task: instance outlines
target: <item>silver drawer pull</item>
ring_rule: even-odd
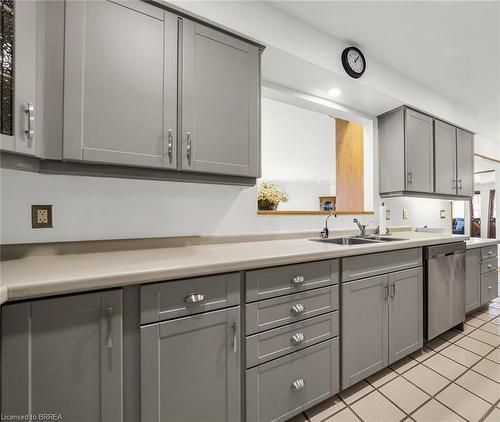
[[[299,345],[305,341],[305,337],[304,334],[299,332],[293,335],[290,340],[291,342],[294,346],[298,346]]]
[[[293,382],[291,386],[292,390],[296,391],[300,391],[301,390],[305,387],[305,383],[303,379],[298,379],[294,381]]]
[[[105,311],[106,315],[107,327],[107,339],[106,344],[107,342],[107,348],[110,349],[113,347],[113,343],[112,324],[113,309],[112,307],[108,307]]]
[[[169,163],[172,163],[173,145],[173,136],[172,131],[170,128],[168,131],[168,153]]]
[[[192,150],[191,152],[192,147],[191,132],[187,132],[186,151],[186,157],[188,161],[188,165],[190,166],[191,164]]]
[[[199,303],[205,301],[206,297],[204,294],[196,293],[191,293],[184,298],[184,302],[189,303]]]
[[[491,291],[492,290],[492,286],[488,286],[488,290]]]
[[[493,251],[489,250],[488,253],[488,255],[493,255]]]
[[[291,310],[290,310],[293,315],[298,315],[302,314],[305,310],[305,306],[304,305],[299,303],[300,304],[296,304],[291,307]]]
[[[493,267],[493,265],[492,264],[488,264],[487,267],[488,269],[492,269]]]
[[[27,138],[29,140],[33,139],[34,135],[34,121],[35,123],[34,107],[32,103],[26,103],[24,109],[24,111],[26,115],[26,128],[24,131]]]
[[[300,286],[305,280],[305,277],[302,275],[298,276],[293,277],[292,282],[292,284],[296,286]]]

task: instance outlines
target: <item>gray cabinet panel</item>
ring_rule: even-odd
[[[388,275],[383,275],[342,284],[342,306],[341,310],[342,316],[341,320],[342,330],[342,388],[345,389],[388,365],[388,312],[387,307],[388,285]]]
[[[486,274],[481,274],[481,305],[485,305],[491,300],[498,296],[498,274],[495,270],[495,272],[490,272]]]
[[[21,414],[60,413],[63,420],[80,421],[106,421],[113,422],[122,420],[122,302],[121,290],[115,290],[8,305],[2,306],[2,414]]]
[[[464,196],[473,196],[473,179],[474,163],[473,159],[474,147],[474,135],[471,133],[457,128],[457,168],[458,190],[458,194]]]
[[[255,270],[246,272],[245,276],[246,284],[246,301],[250,302],[298,292],[315,288],[322,287],[337,283],[339,278],[339,260],[331,260],[329,261],[321,261]]]
[[[410,109],[406,109],[405,136],[406,190],[418,192],[433,192],[434,188],[433,159],[433,119],[428,116]]]
[[[182,168],[194,171],[259,177],[260,136],[259,129],[259,95],[260,85],[259,78],[260,54],[257,47],[197,23],[184,19],[182,23],[182,63],[181,80],[182,102]]]
[[[419,349],[423,346],[423,289],[422,268],[413,269],[390,274],[388,279],[389,285],[389,360],[388,364],[391,364]]]
[[[499,258],[495,257],[494,258],[484,259],[482,260],[481,265],[481,274],[487,273],[492,271],[496,272],[498,267],[498,259]]]
[[[167,421],[184,421],[230,422],[240,420],[240,314],[239,307],[206,313],[141,327],[142,398],[142,422]]]
[[[168,144],[170,140],[174,149],[176,131],[177,59],[177,17],[160,9],[139,1],[117,2],[105,1],[95,2],[66,2],[64,133],[63,158],[68,159],[153,167],[175,167],[175,150],[168,157]]]
[[[322,314],[330,312],[338,308],[338,285],[317,289],[291,295],[251,303],[246,305],[246,334],[252,334],[291,323]]]
[[[490,246],[482,247],[481,250],[481,255],[482,259],[486,259],[498,256],[497,255],[498,245],[492,245]]]
[[[481,258],[481,251],[477,249],[466,250],[466,274],[465,289],[466,287],[465,296],[465,309],[467,314],[480,306],[480,298],[481,286],[480,282],[481,276],[480,272]]]
[[[194,314],[240,304],[240,273],[230,273],[217,275],[152,284],[141,286],[141,324],[155,322]],[[196,301],[191,301],[193,295],[197,296]]]
[[[285,326],[247,337],[246,342],[246,362],[247,368],[253,366],[264,363],[268,361],[312,345],[331,338],[337,336],[339,331],[338,310],[330,313]]]
[[[404,122],[404,109],[402,108],[394,112],[379,118],[378,123],[379,147],[379,188],[380,192],[392,192],[405,190],[405,171]]]
[[[456,128],[453,126],[435,119],[434,124],[434,148],[435,170],[435,193],[457,195],[456,158]]]
[[[246,420],[254,422],[284,421],[339,391],[339,372],[338,337],[248,370],[246,374]],[[298,388],[294,387],[296,382]]]
[[[354,256],[342,259],[342,282],[350,281],[363,278],[370,277],[391,272],[397,271],[422,265],[422,248],[414,248],[373,254]]]

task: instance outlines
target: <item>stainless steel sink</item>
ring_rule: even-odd
[[[383,236],[371,235],[366,239],[371,239],[383,242],[400,241],[404,241],[409,239],[402,238],[398,238],[387,236]]]
[[[311,240],[319,242],[335,244],[347,246],[349,245],[370,244],[376,243],[380,243],[380,241],[372,239],[352,237],[340,237],[336,238],[316,239],[311,239]]]

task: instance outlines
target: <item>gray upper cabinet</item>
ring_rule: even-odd
[[[188,20],[182,20],[182,42],[181,46],[182,70],[180,74],[182,125],[181,133],[182,157],[182,169],[193,171],[255,177],[260,177],[260,131],[259,127],[260,101],[260,52],[258,47],[205,26]]]
[[[344,389],[358,382],[388,365],[388,311],[387,307],[388,289],[388,275],[383,275],[342,284],[342,306],[341,310],[342,316],[341,320],[342,328],[342,388]]]
[[[394,273],[389,275],[389,318],[389,358],[388,363],[391,364],[419,349],[423,346],[423,281],[421,268],[415,268],[413,269]]]
[[[428,196],[452,196],[467,197],[472,196],[473,164],[473,134],[421,112],[403,106],[379,116],[378,120],[379,146],[379,190],[382,197],[424,194]]]
[[[406,190],[417,192],[432,192],[434,175],[433,166],[433,119],[428,116],[410,109],[405,110],[405,152],[406,174]]]
[[[122,385],[122,294],[120,289],[105,292],[85,294],[3,305],[2,313],[2,415],[47,414],[60,414],[63,420],[78,422],[98,421],[107,422],[119,422],[123,420]]]
[[[474,136],[469,132],[457,128],[457,186],[458,194],[462,196],[473,196],[473,163],[474,141]]]
[[[161,9],[139,1],[120,2],[106,0],[102,1],[66,1],[65,68],[64,124],[63,159],[139,166],[160,167],[176,167],[177,77],[177,17]]]
[[[217,422],[235,422],[241,419],[240,374],[241,357],[240,336],[240,317],[239,306],[149,325],[141,327],[141,405],[143,422],[194,422],[198,421]]]
[[[456,168],[456,128],[453,126],[435,119],[434,126],[434,130],[435,138],[434,143],[435,165],[435,193],[454,195],[457,193]]]
[[[7,5],[3,6],[2,14],[5,43],[13,42],[13,47],[10,52],[13,56],[13,61],[8,60],[8,53],[4,53],[5,59],[2,64],[2,76],[4,86],[2,91],[0,131],[0,149],[28,155],[35,155],[37,138],[35,129],[37,122],[36,83],[37,16],[38,10],[36,1],[15,1],[15,6],[12,11]]]

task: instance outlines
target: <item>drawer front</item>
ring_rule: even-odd
[[[311,406],[338,392],[339,384],[338,338],[334,338],[286,356],[248,370],[246,374],[246,420],[255,422],[284,421]]]
[[[252,334],[299,321],[338,309],[338,285],[329,287],[312,290],[301,293],[251,303],[246,305],[246,335]]]
[[[330,313],[326,314],[303,321],[250,336],[246,340],[246,362],[247,368],[266,362],[331,338],[337,336],[339,331],[338,314],[338,310]]]
[[[338,283],[339,273],[339,260],[329,260],[327,261],[322,261],[269,268],[251,271],[246,272],[246,301],[249,302],[285,295]]]
[[[481,249],[481,253],[482,259],[487,259],[495,257],[498,255],[498,245],[492,245],[490,246],[482,247]]]
[[[230,306],[238,305],[240,301],[240,273],[230,273],[175,281],[151,284],[141,286],[141,324],[145,324],[195,314],[202,312],[224,308]]]
[[[487,303],[498,296],[498,274],[495,270],[495,272],[491,272],[481,275],[481,306]]]
[[[487,259],[482,261],[481,264],[481,274],[482,274],[494,271],[496,272],[498,267],[498,260],[495,256],[495,258]]]
[[[346,282],[402,270],[415,267],[422,265],[422,248],[414,248],[364,255],[342,258],[342,282]]]

